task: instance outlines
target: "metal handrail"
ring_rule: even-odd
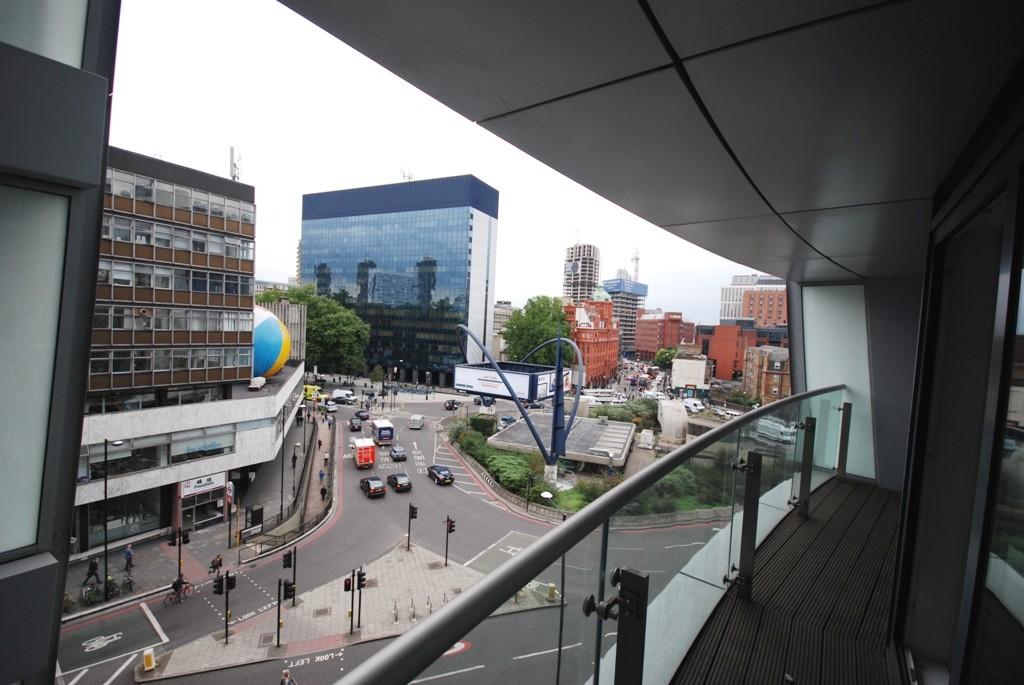
[[[737,417],[677,448],[604,494],[535,542],[461,593],[457,600],[437,611],[369,658],[337,683],[347,685],[401,685],[412,680],[454,644],[492,614],[505,600],[527,584],[574,546],[601,526],[626,505],[656,482],[697,454],[747,425],[788,405],[828,393],[846,389],[844,383],[803,393],[769,404]]]

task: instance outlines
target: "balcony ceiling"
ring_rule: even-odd
[[[572,179],[668,231],[734,261],[798,282],[829,282],[919,273],[923,268],[932,197],[1022,55],[1024,3],[1017,0],[908,0],[882,3],[863,0],[567,0],[518,0],[514,2],[377,0],[368,3],[319,0],[281,0],[286,5],[420,89]]]

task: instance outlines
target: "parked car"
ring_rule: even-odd
[[[362,409],[355,411],[355,417],[362,421],[369,420],[371,414],[367,410]]]
[[[453,399],[449,399],[444,402],[444,409],[449,411],[453,411],[459,408],[462,404],[458,401]]]
[[[412,480],[404,473],[396,473],[388,475],[387,480],[388,484],[397,492],[408,491],[412,489]]]
[[[390,452],[390,456],[392,461],[405,461],[407,458],[407,453],[404,447],[396,445],[391,448]]]
[[[454,483],[454,476],[448,467],[443,465],[433,464],[427,468],[427,475],[438,485],[448,485]]]
[[[500,417],[500,424],[502,428],[506,428],[506,427],[510,426],[516,422],[516,417],[509,415],[504,416]]]
[[[354,432],[357,431],[361,432],[361,428],[362,422],[358,418],[354,417],[349,420],[348,424],[349,430]]]
[[[545,405],[542,402],[536,401],[526,404],[527,408],[534,409],[543,409]]]
[[[377,476],[369,476],[361,479],[360,482],[360,487],[368,498],[383,496],[386,494],[386,489],[382,480]]]

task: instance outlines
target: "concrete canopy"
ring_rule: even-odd
[[[370,3],[281,0],[286,5],[430,95],[567,176],[668,231],[727,258],[799,283],[832,282],[921,273],[934,197],[1021,57],[1024,4],[1016,0],[915,0],[880,2],[865,0],[584,0],[493,2],[454,0],[433,3],[381,0]]]

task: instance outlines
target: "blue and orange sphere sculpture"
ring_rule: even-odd
[[[256,305],[254,312],[253,345],[254,350],[253,359],[253,376],[270,377],[277,373],[284,365],[289,356],[291,344],[290,334],[286,326],[270,311]]]

